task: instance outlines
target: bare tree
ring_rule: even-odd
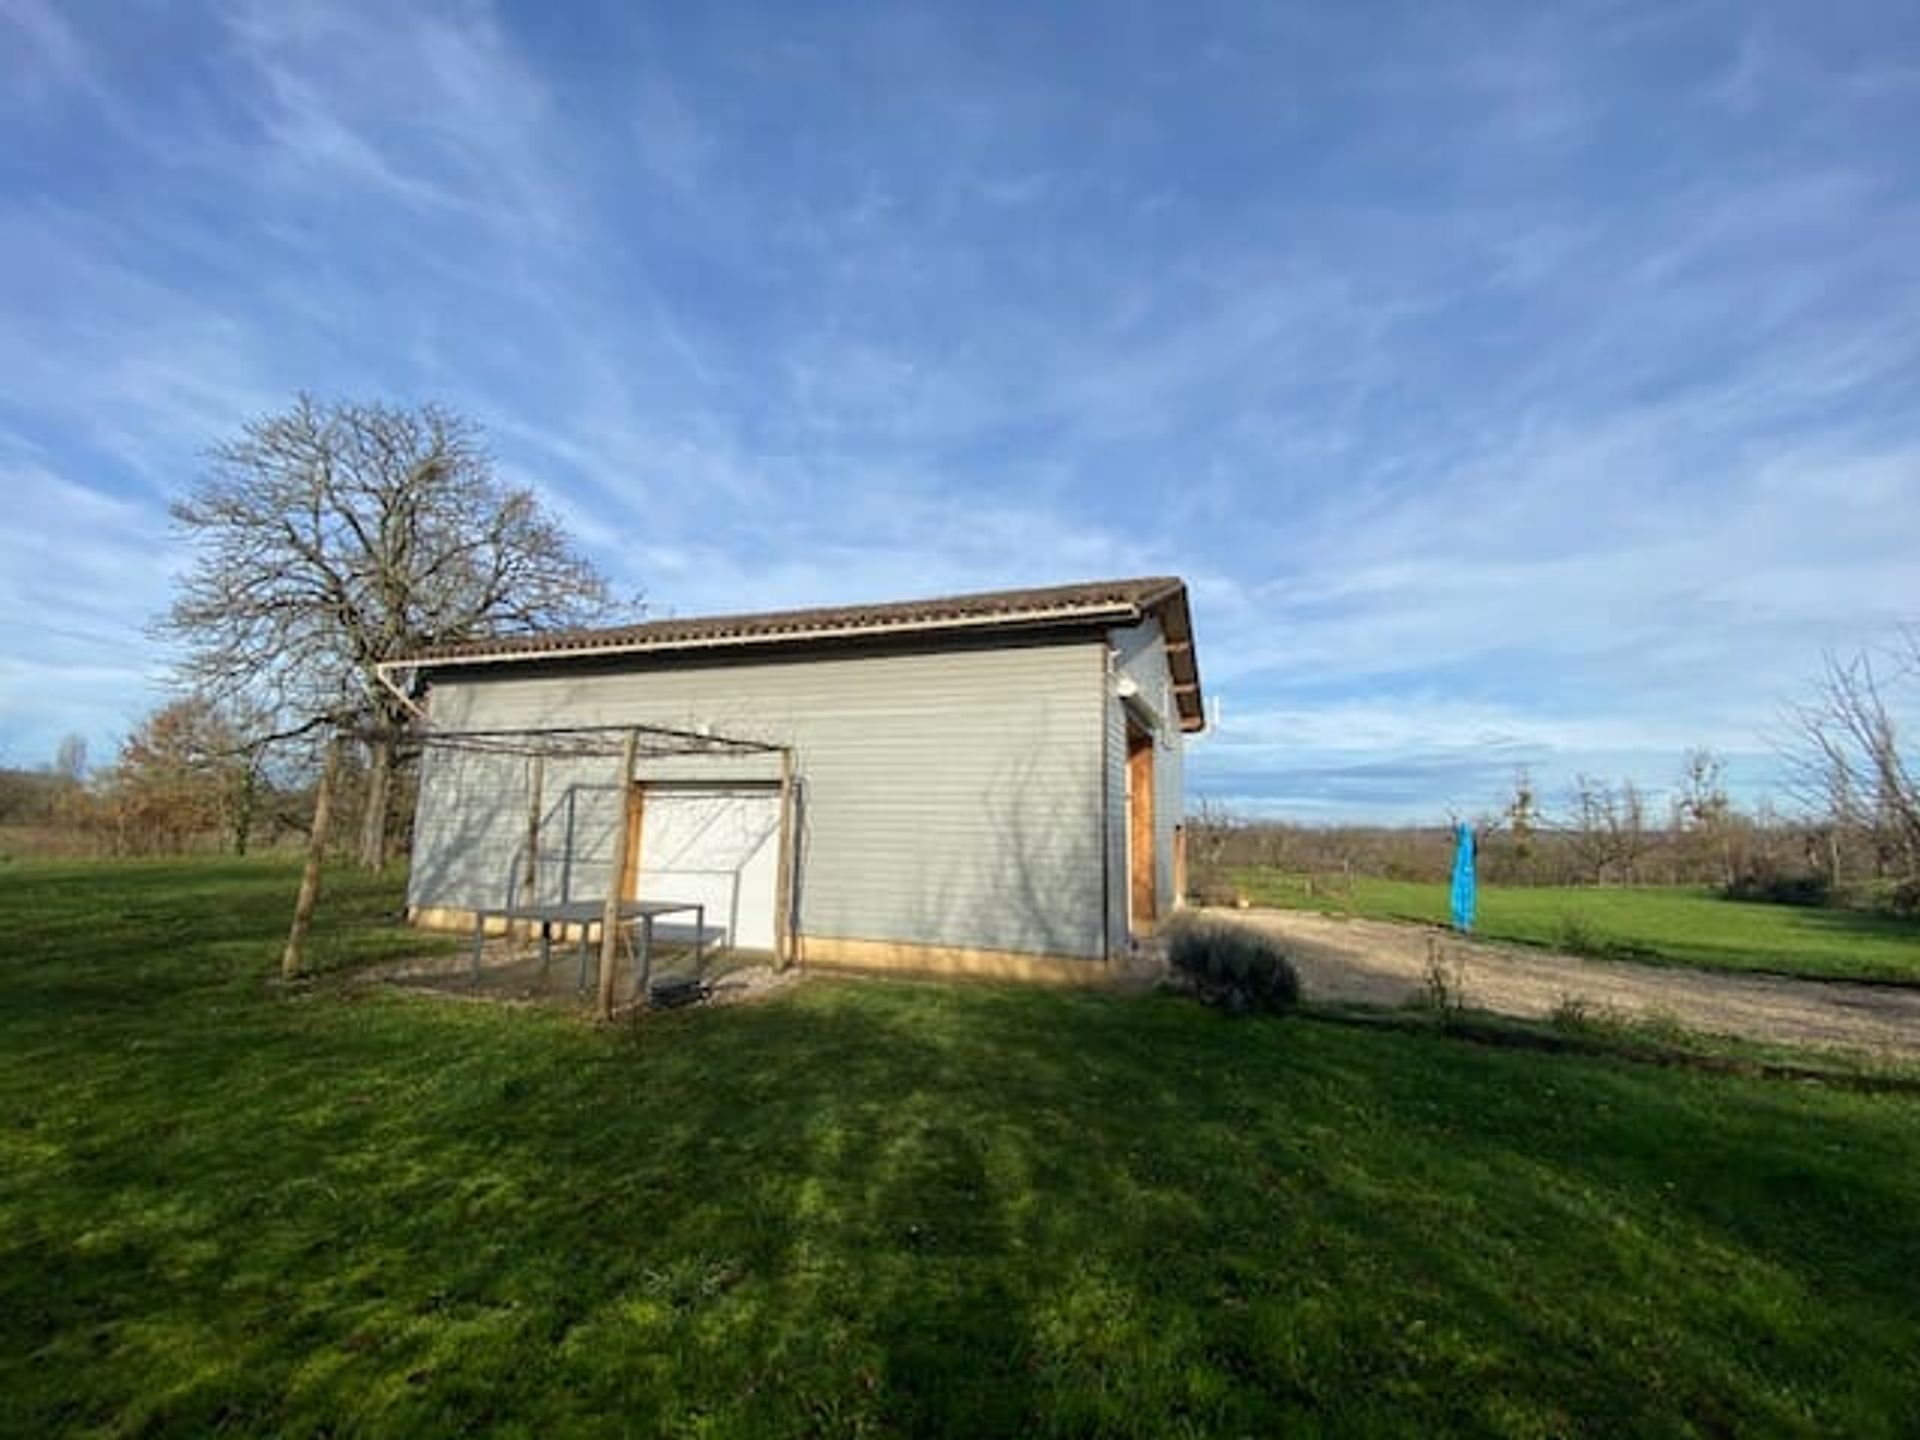
[[[1201,904],[1219,904],[1228,892],[1228,852],[1239,826],[1227,806],[1214,797],[1202,796],[1197,802],[1187,823],[1189,866],[1189,890]]]
[[[1616,785],[1584,775],[1576,778],[1569,833],[1573,846],[1597,885],[1605,883],[1611,874],[1631,885],[1639,879],[1639,862],[1653,842],[1647,825],[1644,795],[1630,779]]]
[[[1844,658],[1828,654],[1807,698],[1790,708],[1787,752],[1795,797],[1828,819],[1835,833],[1833,868],[1838,870],[1839,840],[1850,833],[1864,834],[1872,843],[1877,868],[1911,878],[1920,875],[1920,787],[1900,707],[1912,701],[1920,673],[1920,634],[1907,632],[1902,648],[1882,656],[1879,665],[1867,651]]]
[[[232,734],[213,705],[197,696],[168,702],[141,721],[123,745],[116,763],[104,776],[103,799],[114,826],[117,848],[141,853],[182,851],[221,828],[235,790]]]
[[[1498,820],[1482,828],[1492,829],[1494,824],[1503,825],[1508,837],[1516,874],[1522,876],[1531,884],[1535,878],[1538,837],[1542,822],[1537,793],[1530,771],[1522,765],[1515,772],[1512,791]]]
[[[1592,882],[1598,884],[1605,880],[1611,855],[1607,813],[1611,805],[1611,790],[1602,781],[1583,774],[1576,778],[1567,829],[1570,842]]]
[[[1621,781],[1617,794],[1614,844],[1616,853],[1624,869],[1629,885],[1640,883],[1642,858],[1654,844],[1656,838],[1648,827],[1644,794],[1631,779]]]
[[[212,453],[209,470],[171,513],[196,555],[157,631],[184,644],[183,679],[218,703],[241,699],[278,717],[278,737],[330,723],[356,723],[368,732],[368,780],[359,849],[362,863],[376,867],[385,861],[389,788],[408,709],[378,678],[376,666],[428,645],[591,623],[610,609],[606,583],[533,496],[498,481],[477,425],[431,404],[411,411],[379,404],[319,403],[303,395],[288,412],[253,421]]]
[[[1679,788],[1673,803],[1673,828],[1683,843],[1695,871],[1715,865],[1725,886],[1734,884],[1731,836],[1734,812],[1725,788],[1724,763],[1712,750],[1702,747],[1688,752],[1683,761]]]
[[[74,732],[63,736],[58,744],[53,764],[53,774],[62,781],[77,784],[85,778],[88,766],[88,743],[84,735]]]

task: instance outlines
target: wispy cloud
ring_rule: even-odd
[[[70,731],[88,735],[100,746],[127,729],[130,709],[150,697],[163,669],[139,632],[145,616],[165,602],[168,580],[167,552],[156,543],[148,507],[62,478],[46,467],[43,457],[14,438],[0,437],[0,493],[6,496],[6,520],[0,527],[0,764],[37,764],[52,759],[51,738]]]
[[[756,6],[553,16],[467,1],[400,7],[231,4],[118,19],[14,0],[0,19],[0,117],[21,140],[0,157],[0,462],[24,504],[0,546],[0,592],[15,610],[62,620],[6,629],[4,742],[31,751],[76,724],[104,739],[149,699],[142,621],[165,597],[165,504],[214,441],[296,390],[450,401],[487,422],[506,473],[541,489],[620,585],[680,613],[1172,569],[1193,577],[1204,671],[1226,721],[1194,754],[1195,787],[1279,813],[1429,816],[1477,807],[1523,762],[1550,787],[1586,767],[1665,784],[1686,744],[1722,747],[1751,792],[1769,785],[1763,729],[1819,653],[1912,615],[1920,503],[1920,172],[1904,137],[1920,129],[1920,47],[1900,8],[1629,4],[1555,11],[1410,4],[1391,15],[1132,7],[1102,15],[974,6],[866,13]],[[81,532],[74,565],[59,571],[41,548],[60,514]]]

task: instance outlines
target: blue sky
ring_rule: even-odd
[[[1431,819],[1488,805],[1524,762],[1553,796],[1580,769],[1669,784],[1688,745],[1717,746],[1750,798],[1774,785],[1768,733],[1823,648],[1875,642],[1920,603],[1920,9],[1876,4],[888,6],[85,5],[0,1],[0,760],[39,764],[74,729],[103,757],[156,694],[165,659],[141,633],[181,560],[163,513],[211,444],[295,393],[448,402],[486,424],[506,475],[537,487],[616,583],[675,613],[868,599],[1170,570],[1192,582],[1203,674],[1224,721],[1194,752],[1193,786],[1252,814]]]

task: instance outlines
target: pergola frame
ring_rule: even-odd
[[[517,880],[522,897],[532,900],[538,880],[538,844],[546,759],[618,758],[618,791],[625,796],[640,760],[693,756],[777,755],[779,759],[779,840],[775,904],[775,960],[781,970],[792,964],[794,951],[791,915],[795,853],[794,803],[796,780],[792,746],[659,725],[635,724],[447,730],[421,725],[403,734],[401,743],[419,748],[522,757],[527,760],[529,801],[525,866]],[[283,980],[302,976],[304,943],[319,896],[323,860],[342,747],[347,741],[373,738],[370,731],[340,726],[329,736],[317,789],[307,855],[282,965]],[[629,865],[630,826],[622,822],[614,827],[614,851],[601,918],[597,1006],[601,1018],[612,1017],[622,881]]]

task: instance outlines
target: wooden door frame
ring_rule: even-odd
[[[637,900],[641,865],[642,842],[644,833],[645,787],[644,782],[634,781],[629,784],[625,800],[623,823],[626,829],[625,866],[620,879],[620,895],[623,900]]]
[[[1159,903],[1155,776],[1156,743],[1152,731],[1129,717],[1127,725],[1126,774],[1128,920],[1130,933],[1138,935],[1150,934],[1159,918]]]

